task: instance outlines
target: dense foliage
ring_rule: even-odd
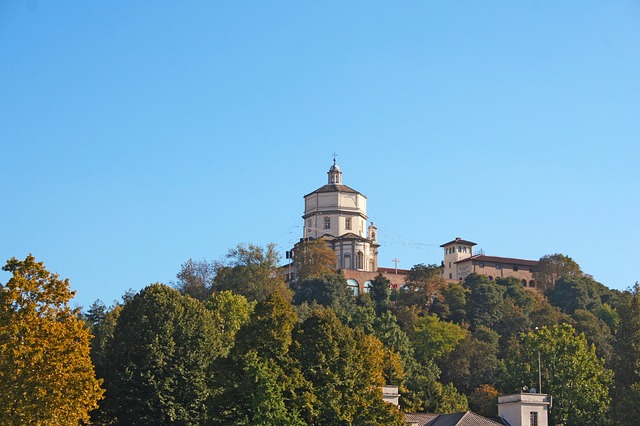
[[[342,273],[333,269],[335,258],[318,244],[300,244],[298,261],[304,273],[287,289],[274,247],[242,244],[230,250],[222,262],[188,261],[183,264],[172,288],[158,283],[125,295],[110,308],[98,300],[81,316],[66,305],[72,296],[66,281],[61,281],[30,256],[23,263],[12,258],[4,268],[15,275],[0,291],[0,385],[0,423],[5,424],[74,424],[91,419],[93,424],[332,425],[404,425],[401,411],[451,413],[471,409],[486,416],[496,415],[496,396],[539,386],[554,397],[549,424],[621,424],[640,415],[640,284],[625,292],[612,291],[585,274],[570,257],[558,254],[543,257],[534,275],[540,289],[524,288],[518,279],[494,279],[474,274],[459,282],[444,281],[437,265],[414,265],[401,289],[392,292],[389,281],[381,274],[371,281],[370,292],[354,297]],[[381,386],[385,384],[400,386],[400,409],[383,402]],[[90,359],[88,342],[92,335]]]

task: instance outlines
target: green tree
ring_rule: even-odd
[[[304,410],[306,423],[317,425],[386,424],[399,426],[404,424],[402,416],[394,406],[383,402],[380,388],[384,383],[384,347],[379,340],[358,330],[353,330],[343,325],[331,309],[318,309],[300,325],[296,334],[294,352],[300,364],[302,373],[310,385],[310,390],[315,396],[313,406]]]
[[[439,266],[434,264],[429,265],[420,264],[412,266],[405,279],[405,284],[398,296],[398,303],[408,305],[429,306],[435,299],[439,291],[446,286],[446,281],[441,275],[441,271]]]
[[[95,326],[104,320],[108,309],[104,303],[100,299],[96,299],[92,304],[84,315],[84,317],[92,331]]]
[[[616,309],[612,307],[609,303],[603,303],[602,308],[596,312],[597,317],[603,321],[610,329],[612,333],[617,333],[618,325],[620,321],[620,317]]]
[[[278,265],[279,257],[274,244],[268,244],[265,248],[251,244],[239,244],[234,248],[230,249],[226,256],[226,261],[216,265],[216,276],[214,282],[215,290],[229,290],[244,296],[250,301],[265,301],[271,293],[278,292],[286,296],[289,295],[289,291],[281,278]]]
[[[504,288],[504,293],[503,297],[506,299],[511,299],[516,306],[520,307],[525,315],[528,316],[533,309],[536,303],[536,299],[539,297],[537,292],[534,292],[526,289],[519,280],[513,277],[508,277],[506,278],[497,278],[496,283]]]
[[[490,417],[497,416],[497,405],[499,392],[493,387],[487,384],[483,384],[473,390],[469,397],[469,403],[470,409],[476,413],[486,417]]]
[[[59,275],[48,272],[43,264],[30,255],[23,261],[12,257],[2,269],[13,274],[8,282],[0,287],[0,423],[4,425],[76,425],[81,421],[89,421],[89,411],[95,408],[103,393],[91,362],[89,348],[90,334],[80,316],[79,309],[71,309],[68,304],[75,294],[70,290],[68,279],[60,280]]]
[[[374,334],[373,326],[376,319],[376,312],[368,294],[365,293],[360,295],[356,299],[356,306],[353,308],[349,323],[352,328],[359,328],[367,334]]]
[[[452,383],[449,383],[445,385],[439,384],[441,398],[438,410],[439,413],[453,413],[467,411],[468,409],[468,400],[466,396],[458,391]]]
[[[580,267],[571,257],[561,254],[555,253],[557,254],[546,255],[541,258],[535,268],[533,273],[533,277],[537,288],[545,292],[553,288],[557,280],[566,275],[580,276],[582,275],[582,271]]]
[[[109,355],[106,349],[111,343],[119,315],[123,305],[116,305],[107,311],[101,321],[94,325],[93,330],[94,335],[91,344],[91,358],[95,367],[96,377],[104,378],[107,374],[109,370]],[[92,416],[96,418],[102,418],[102,411],[93,411]]]
[[[605,290],[602,285],[589,276],[581,275],[564,275],[556,281],[555,286],[546,293],[549,298],[550,303],[559,307],[565,313],[572,314],[579,309],[594,312],[598,312],[602,307],[602,301],[601,297]]]
[[[400,401],[402,408],[406,412],[452,413],[468,410],[468,403],[466,397],[458,392],[453,384],[444,385],[438,381],[440,371],[436,365],[431,362],[426,362],[409,373],[405,382],[401,400]]]
[[[389,311],[383,313],[375,319],[373,324],[374,334],[383,344],[386,348],[394,351],[400,354],[405,370],[409,370],[413,367],[412,362],[414,362],[414,351],[408,336],[400,327],[394,315]]]
[[[600,319],[592,312],[585,310],[577,310],[573,313],[574,325],[577,332],[584,334],[589,344],[593,344],[596,348],[596,353],[598,357],[604,359],[607,366],[611,360],[613,351],[612,344],[614,338],[609,327],[604,321]]]
[[[470,290],[467,306],[467,313],[472,326],[475,328],[482,326],[494,328],[501,319],[503,312],[501,308],[504,298],[505,288],[484,276],[473,273],[467,276],[464,282],[464,286]]]
[[[413,333],[410,336],[415,352],[415,356],[419,362],[436,361],[445,356],[455,348],[461,340],[465,337],[466,333],[464,329],[457,325],[452,323],[442,321],[435,315],[428,315],[419,318],[415,324]]]
[[[461,283],[457,282],[453,283],[450,283],[444,288],[440,292],[441,297],[434,300],[429,310],[440,317],[441,319],[455,323],[459,325],[468,322],[466,309],[467,301],[467,292]]]
[[[337,274],[325,275],[321,277],[308,279],[299,282],[297,291],[294,296],[294,303],[300,305],[304,303],[313,304],[314,302],[325,307],[331,307],[343,321],[348,322],[355,306],[353,302],[354,297],[352,292],[348,286],[342,272],[338,272]]]
[[[506,363],[505,392],[520,391],[523,386],[537,387],[538,379],[538,355],[540,359],[542,380],[542,391],[553,396],[554,403],[550,413],[550,424],[563,424],[567,426],[590,425],[605,425],[610,401],[609,395],[612,373],[604,367],[604,362],[597,357],[594,346],[589,346],[583,334],[578,335],[570,324],[565,324],[549,328],[544,327],[537,331],[521,334],[520,344],[514,348]]]
[[[211,313],[215,330],[217,348],[216,352],[221,356],[226,356],[235,344],[236,334],[244,324],[248,322],[250,316],[256,304],[250,302],[243,296],[234,293],[230,291],[215,292],[206,302],[205,306]]]
[[[515,303],[514,299],[508,298],[504,298],[503,302],[499,307],[499,320],[494,324],[493,328],[500,336],[499,342],[500,356],[502,358],[507,351],[512,341],[519,334],[532,328],[530,320],[522,308]]]
[[[328,246],[326,240],[321,239],[309,240],[297,243],[293,251],[293,261],[297,275],[297,280],[302,281],[311,278],[317,278],[327,274],[336,274],[337,258],[336,253]]]
[[[531,324],[540,327],[545,326],[550,327],[564,323],[571,323],[571,318],[568,314],[564,313],[556,306],[552,306],[545,297],[541,296],[535,300],[536,302],[533,309],[529,316]]]
[[[285,426],[303,424],[299,411],[310,404],[309,392],[305,391],[306,382],[300,373],[297,363],[290,355],[289,351],[292,340],[292,331],[297,322],[297,317],[288,301],[280,294],[274,293],[266,300],[257,304],[248,322],[241,328],[236,337],[236,343],[228,358],[219,360],[216,365],[215,393],[210,406],[212,424],[229,425],[281,425]]]
[[[612,363],[615,377],[613,413],[614,423],[621,426],[630,419],[640,418],[640,406],[638,402],[640,395],[640,284],[636,282],[633,288],[624,294],[618,307],[619,317],[618,329],[615,337],[613,358]]]
[[[379,314],[389,309],[390,305],[390,286],[391,282],[385,277],[379,273],[371,282],[370,293],[369,293],[375,305],[376,312]]]
[[[197,261],[190,259],[182,264],[180,270],[176,276],[178,280],[174,287],[183,294],[188,295],[196,299],[203,301],[207,299],[212,293],[214,289],[214,282],[216,275],[216,265],[205,260]]]
[[[496,385],[498,383],[502,364],[498,357],[498,334],[491,330],[481,326],[473,334],[469,333],[461,343],[438,364],[443,372],[442,381],[451,382],[462,392],[468,394],[478,387],[484,384]]]
[[[210,370],[213,360],[220,354],[211,313],[198,301],[162,284],[155,284],[147,287],[123,305],[106,351],[107,368],[105,378],[107,397],[103,408],[106,415],[119,424],[132,423],[161,425],[170,424],[203,424],[207,418],[206,402],[210,396],[211,379]]]

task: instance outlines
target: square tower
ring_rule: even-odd
[[[548,426],[548,411],[551,406],[551,398],[548,394],[532,393],[521,393],[512,395],[500,396],[498,399],[498,415],[505,420],[512,426]]]
[[[440,247],[444,249],[443,276],[445,279],[456,280],[461,279],[458,273],[456,262],[473,256],[473,247],[476,243],[464,240],[458,237],[456,239],[441,245]]]

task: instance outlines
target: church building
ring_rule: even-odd
[[[362,194],[346,185],[342,184],[342,173],[334,158],[334,163],[328,171],[328,180],[327,184],[304,196],[305,202],[305,208],[303,218],[305,222],[303,239],[324,239],[335,252],[338,260],[338,268],[345,270],[357,270],[373,272],[377,270],[378,247],[376,229],[373,223],[367,226],[366,204],[367,198]]]
[[[378,267],[378,250],[377,229],[373,223],[368,223],[366,196],[343,183],[342,172],[335,159],[327,174],[327,183],[314,191],[304,196],[305,204],[303,218],[304,228],[302,241],[323,239],[336,254],[337,260],[337,268],[341,270],[355,295],[368,291],[371,281],[380,273],[390,280],[392,288],[397,288],[403,285],[407,270]],[[288,274],[288,280],[295,279],[295,270]],[[291,252],[295,254],[295,247]]]
[[[390,280],[392,289],[400,289],[409,270],[393,268],[383,268],[378,266],[378,248],[377,229],[373,223],[368,223],[367,210],[367,198],[355,189],[343,184],[342,172],[334,157],[333,163],[327,173],[327,183],[314,191],[304,196],[304,228],[302,241],[323,239],[336,254],[338,269],[342,270],[355,296],[368,290],[370,283],[379,273]],[[457,238],[440,246],[444,249],[444,259],[441,263],[443,278],[450,281],[460,281],[473,272],[492,278],[515,277],[522,281],[524,287],[536,287],[531,275],[537,261],[512,258],[486,256],[482,253],[474,254],[473,248],[477,243]],[[296,280],[296,275],[291,263],[287,269],[287,280]],[[295,248],[290,253],[295,253]]]

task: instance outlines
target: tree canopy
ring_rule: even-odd
[[[553,395],[554,403],[550,413],[550,424],[563,424],[569,426],[576,426],[588,424],[605,424],[607,412],[610,400],[609,391],[612,375],[611,371],[605,368],[603,360],[597,358],[595,347],[588,345],[584,335],[578,335],[570,324],[565,324],[551,327],[546,327],[521,335],[519,345],[515,347],[506,362],[506,374],[505,389],[509,392],[518,392],[525,386],[538,387],[538,355],[540,358],[542,385],[541,391]]]
[[[328,243],[322,238],[313,240],[306,240],[297,244],[293,252],[293,261],[298,280],[300,281],[312,278],[318,278],[328,274],[332,274],[336,272],[337,260],[336,253],[326,244]]]
[[[353,330],[344,326],[331,309],[318,309],[300,325],[295,337],[295,354],[300,363],[302,373],[309,383],[315,397],[313,405],[304,415],[309,424],[320,425],[381,424],[402,426],[405,422],[396,408],[383,402],[380,387],[385,384],[383,371],[384,361],[384,348],[379,340],[358,330]]]
[[[269,244],[265,247],[252,244],[239,244],[234,248],[230,249],[226,256],[226,261],[216,264],[216,276],[214,282],[215,290],[229,290],[244,296],[250,301],[265,301],[271,293],[278,292],[285,294],[290,294],[280,275],[278,266],[279,256],[274,244]]]
[[[537,288],[543,291],[551,290],[555,285],[556,281],[561,277],[567,275],[579,276],[582,275],[582,271],[579,265],[570,257],[562,254],[556,253],[557,254],[546,255],[539,259],[535,269],[533,275]]]
[[[436,265],[415,265],[402,292],[393,292],[383,274],[372,280],[371,291],[354,297],[343,273],[319,268],[295,284],[294,299],[281,278],[274,247],[241,244],[228,252],[226,261],[210,263],[190,261],[182,265],[176,290],[161,284],[150,285],[138,293],[131,290],[110,307],[97,300],[83,314],[67,305],[73,294],[67,284],[30,256],[23,262],[11,258],[4,269],[14,274],[9,283],[0,286],[0,392],[0,424],[123,424],[135,421],[147,424],[278,425],[403,425],[401,412],[383,402],[380,387],[384,384],[398,385],[402,411],[448,413],[468,410],[468,405],[486,415],[495,413],[495,396],[537,386],[539,353],[543,391],[554,396],[550,423],[577,424],[624,424],[624,420],[640,416],[637,401],[640,396],[640,284],[625,292],[611,291],[580,270],[564,255],[549,256],[547,292],[521,286],[520,280],[471,274],[462,282],[444,282]],[[100,378],[106,390],[101,402]],[[93,333],[89,360],[88,342]]]
[[[640,406],[638,402],[640,395],[640,285],[637,281],[633,288],[625,293],[619,307],[620,313],[620,320],[614,343],[613,370],[615,374],[614,399],[613,409],[614,415],[614,423],[618,425],[624,425],[629,418],[640,418]]]
[[[89,421],[89,412],[96,407],[103,394],[100,383],[96,378],[89,351],[90,334],[77,309],[71,309],[68,305],[74,294],[69,287],[69,281],[47,271],[43,264],[30,255],[23,261],[12,257],[2,269],[13,274],[8,282],[0,287],[0,422],[5,425],[39,424],[44,425],[76,425],[81,421]]]
[[[113,334],[105,349],[107,364],[104,377],[107,395],[103,408],[105,416],[121,424],[134,421],[146,424],[201,424],[207,420],[206,403],[210,396],[210,369],[213,361],[221,352],[212,316],[202,303],[162,284],[154,284],[145,288],[122,306]]]

